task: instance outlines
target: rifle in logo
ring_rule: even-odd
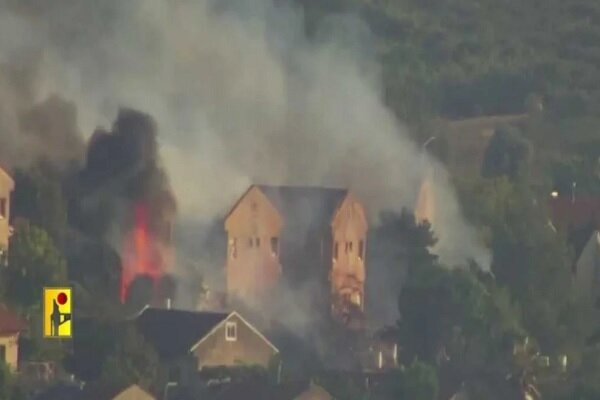
[[[44,336],[51,338],[68,338],[72,336],[71,328],[72,318],[72,301],[70,288],[44,288]]]

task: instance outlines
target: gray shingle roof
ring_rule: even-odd
[[[280,186],[256,185],[269,199],[281,214],[284,220],[284,225],[288,226],[298,226],[323,227],[327,226],[331,223],[334,213],[348,194],[348,189],[318,187],[296,186]]]
[[[141,334],[155,349],[160,358],[165,360],[179,357],[186,354],[197,342],[208,334],[211,330],[228,317],[228,313],[198,312],[183,311],[181,310],[146,308],[136,319],[135,324]]]

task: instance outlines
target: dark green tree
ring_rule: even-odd
[[[532,151],[531,144],[523,138],[519,130],[510,126],[502,126],[496,130],[495,134],[493,135],[485,152],[482,167],[482,176],[488,178],[494,178],[502,176],[507,176],[511,179],[517,179],[526,175]]]
[[[14,175],[15,183],[15,190],[12,197],[12,216],[24,218],[48,232],[51,237],[59,247],[62,247],[67,228],[67,201],[63,192],[63,175],[51,164],[44,162],[39,162],[26,169],[17,170]]]
[[[113,349],[109,354],[103,365],[100,376],[99,381],[105,384],[111,385],[130,384],[138,384],[139,386],[150,390],[158,388],[164,382],[165,376],[160,364],[158,357],[154,350],[138,332],[133,326],[126,325],[119,329]]]
[[[25,221],[16,224],[15,232],[11,240],[11,246],[8,259],[8,267],[4,272],[3,286],[6,300],[15,306],[25,311],[41,304],[43,286],[67,285],[67,276],[66,263],[60,251],[56,248],[52,239],[44,230]]]

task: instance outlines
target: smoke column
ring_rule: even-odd
[[[161,152],[177,198],[181,219],[208,223],[225,212],[251,183],[345,186],[353,189],[366,203],[374,223],[380,210],[413,208],[424,171],[420,149],[408,139],[404,128],[383,104],[378,68],[368,28],[358,19],[344,14],[326,20],[310,41],[305,35],[301,10],[280,1],[275,5],[271,0],[200,1],[91,1],[57,0],[50,2],[0,0],[0,63],[31,60],[36,77],[30,98],[43,99],[54,92],[76,104],[82,132],[92,132],[98,124],[108,125],[122,105],[145,111],[157,119]],[[474,230],[464,222],[456,198],[445,174],[435,173],[436,235],[441,239],[436,250],[445,263],[453,265],[471,258],[487,269],[490,255],[480,243]],[[10,141],[19,142],[18,129],[9,127],[0,135],[12,135]],[[0,98],[13,92],[2,90]],[[427,158],[428,166],[437,163]]]

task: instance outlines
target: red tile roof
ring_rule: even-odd
[[[574,202],[569,196],[550,199],[549,205],[554,225],[559,229],[565,229],[569,230],[576,229],[593,222],[600,227],[600,197],[577,197]]]
[[[17,315],[11,311],[4,305],[0,303],[0,335],[5,335],[14,334],[22,331],[26,329],[26,323]]]

